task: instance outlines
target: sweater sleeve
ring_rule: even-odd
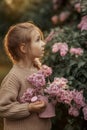
[[[30,115],[28,107],[29,103],[22,103],[21,105],[21,103],[17,101],[19,89],[20,85],[18,80],[16,76],[14,75],[9,75],[11,76],[6,76],[6,77],[2,82],[0,92],[0,116],[3,117],[11,119],[17,119],[24,118]]]

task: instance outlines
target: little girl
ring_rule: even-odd
[[[37,72],[40,66],[39,62],[36,60],[43,56],[44,52],[44,48],[45,44],[43,40],[43,35],[39,28],[33,24],[28,22],[24,22],[26,23],[15,24],[17,25],[11,27],[5,37],[4,45],[6,51],[13,63],[13,66],[9,73],[8,73],[4,79],[1,84],[0,95],[0,116],[4,118],[4,130],[50,130],[51,128],[51,122],[49,118],[44,118],[46,119],[39,118],[38,113],[39,113],[45,110],[46,105],[44,101],[37,101],[33,103],[20,103],[19,100],[20,98],[26,90],[27,88],[32,87],[25,78],[35,72]]]

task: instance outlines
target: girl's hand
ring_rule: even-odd
[[[32,112],[37,112],[38,113],[44,110],[46,106],[46,103],[43,101],[37,101],[33,103],[30,103],[29,106],[29,111]]]

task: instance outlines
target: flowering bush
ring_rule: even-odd
[[[86,54],[87,48],[87,38],[86,40],[87,35],[86,26],[87,26],[86,17],[84,14],[81,19],[81,16],[76,23],[75,19],[71,21],[70,25],[66,25],[68,24],[59,27],[59,26],[56,27],[49,32],[51,32],[47,37],[47,33],[45,33],[45,34],[47,41],[45,52],[45,57],[44,55],[43,63],[47,64],[48,66],[52,67],[53,71],[52,75],[50,77],[51,82],[55,81],[54,80],[54,77],[65,77],[68,81],[69,90],[65,92],[61,99],[65,98],[68,103],[58,103],[56,107],[56,116],[53,121],[53,130],[58,130],[56,129],[63,130],[71,130],[69,129],[78,130],[82,130],[87,128],[86,114],[87,110],[87,104],[86,106],[87,100],[87,52]],[[64,55],[61,54],[60,44],[61,46],[63,43],[63,47],[66,43],[66,45],[63,50],[64,51]],[[84,13],[84,9],[82,5],[82,9]],[[84,4],[86,7],[87,3],[86,5],[84,1]],[[69,99],[68,96],[72,96]],[[63,93],[65,90],[64,88]],[[51,36],[49,35],[52,34]],[[56,86],[55,89],[56,91]]]
[[[81,12],[81,4],[79,0],[72,0],[74,1],[69,0],[65,1],[66,0],[52,0],[52,2],[53,6],[52,4],[53,9],[53,13],[54,11],[52,18],[51,16],[51,20],[54,25],[58,25],[63,24],[67,21],[72,17],[74,17],[72,16],[77,14],[75,13],[80,14]]]
[[[83,34],[76,28],[78,27],[73,25],[72,28],[65,26],[62,28],[55,28],[51,30],[55,32],[54,33],[52,38],[49,42],[49,39],[46,45],[45,54],[43,61],[43,63],[47,64],[48,66],[52,67],[53,71],[53,73],[50,78],[51,81],[53,81],[54,77],[63,77],[67,78],[69,82],[69,86],[72,88],[73,87],[79,90],[86,87],[87,83],[85,82],[86,80],[86,63],[87,58],[86,60],[87,53],[86,55],[86,41],[85,43],[86,37],[86,33],[83,33]],[[83,37],[84,35],[84,39]]]

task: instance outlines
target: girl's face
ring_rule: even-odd
[[[39,58],[43,56],[44,52],[45,43],[43,40],[42,42],[41,35],[38,30],[34,30],[31,35],[31,43],[29,47],[30,48],[29,51],[30,51],[30,55],[34,58]]]

